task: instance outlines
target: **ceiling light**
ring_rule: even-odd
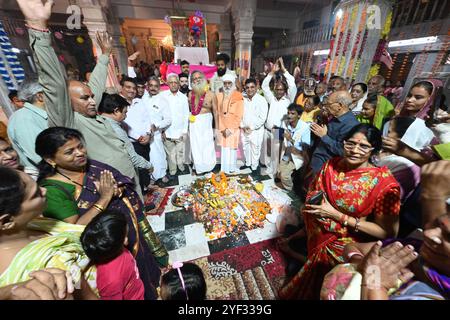
[[[330,53],[330,49],[325,49],[323,50],[317,50],[313,52],[314,57],[315,56],[324,55],[328,55]]]
[[[388,47],[392,48],[393,47],[399,47],[413,45],[425,44],[434,43],[437,41],[438,37],[436,36],[431,36],[433,37],[428,37],[414,38],[402,40],[394,41],[390,41],[388,45]]]

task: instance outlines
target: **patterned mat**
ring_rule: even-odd
[[[192,261],[202,268],[207,282],[207,299],[219,299],[224,300],[228,299],[247,300],[272,300],[277,299],[278,295],[277,293],[285,279],[285,269],[286,265],[282,254],[276,247],[276,239],[271,239],[254,244],[227,250],[202,258]]]
[[[155,205],[155,208],[151,210],[146,212],[147,215],[156,215],[160,216],[163,213],[166,206],[175,188],[161,188],[156,186],[155,188],[150,190],[145,196],[145,205],[148,205],[152,203]]]

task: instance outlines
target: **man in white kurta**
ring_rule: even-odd
[[[163,183],[166,183],[170,180],[166,177],[167,165],[166,155],[162,138],[162,132],[170,126],[172,120],[169,107],[168,107],[166,99],[159,93],[160,87],[159,80],[155,77],[151,77],[148,83],[149,95],[144,94],[141,102],[144,106],[147,113],[142,115],[148,120],[148,126],[153,137],[150,143],[150,161],[154,168],[152,178],[157,182],[160,178]]]
[[[170,111],[172,121],[169,127],[165,130],[163,139],[169,167],[169,173],[171,178],[177,174],[177,167],[182,175],[190,172],[185,172],[185,143],[187,139],[189,112],[188,97],[179,91],[180,86],[179,79],[177,74],[172,73],[167,76],[167,82],[170,89],[161,93],[160,93],[166,101]]]
[[[269,104],[269,111],[265,126],[266,127],[263,146],[263,151],[261,155],[261,162],[267,166],[267,173],[277,174],[280,156],[280,144],[283,139],[283,130],[281,130],[282,120],[287,117],[287,109],[290,104],[294,102],[296,89],[295,80],[285,68],[281,59],[281,57],[274,66],[274,68],[263,81],[262,86],[264,96]],[[274,86],[274,94],[271,90],[269,84],[275,74],[280,71],[284,75],[285,81],[276,82]]]
[[[253,173],[259,168],[259,162],[264,134],[264,123],[266,122],[268,110],[268,105],[266,100],[264,97],[257,93],[256,80],[251,78],[246,80],[245,85],[246,96],[244,98],[244,112],[243,119],[241,123],[241,138],[245,159],[245,167],[250,167]]]

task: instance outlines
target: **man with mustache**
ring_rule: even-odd
[[[83,134],[88,152],[90,158],[106,163],[118,170],[123,174],[135,180],[137,186],[136,191],[141,194],[136,172],[123,142],[118,137],[107,120],[96,112],[106,87],[109,59],[112,49],[112,38],[105,33],[97,33],[97,40],[103,54],[99,56],[98,62],[91,75],[88,86],[79,81],[71,80],[67,88],[65,76],[62,72],[58,58],[51,44],[52,38],[51,33],[47,27],[47,22],[51,14],[52,1],[48,1],[45,5],[39,0],[27,1],[17,1],[26,19],[29,30],[29,38],[31,47],[37,66],[40,82],[44,88],[43,92],[45,97],[49,126],[59,126],[78,129]]]
[[[200,174],[212,171],[216,164],[216,157],[214,144],[213,121],[213,112],[216,108],[214,94],[208,88],[205,75],[200,71],[194,71],[191,75],[191,84],[192,90],[189,95],[190,116],[189,119],[189,139],[192,159],[196,173]]]
[[[221,146],[221,171],[222,171],[228,174],[238,172],[237,163],[237,150],[239,142],[240,126],[244,111],[244,102],[242,94],[236,90],[235,79],[233,75],[229,74],[225,74],[222,78],[223,82],[223,91],[216,94],[217,104],[216,118],[218,144]]]
[[[230,60],[229,56],[225,54],[218,54],[216,60],[217,72],[215,72],[213,76],[210,80],[210,84],[211,90],[214,93],[218,93],[223,87],[223,77],[225,74],[229,74],[233,76],[235,80],[236,79],[236,75],[235,71],[228,69],[227,66]]]

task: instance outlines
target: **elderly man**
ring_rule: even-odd
[[[316,85],[317,85],[314,79],[313,78],[309,78],[305,80],[304,85],[303,92],[302,92],[296,97],[295,102],[295,103],[303,108],[305,108],[306,103],[309,98],[314,96],[315,94]]]
[[[311,163],[311,167],[315,175],[320,170],[324,163],[333,157],[343,155],[343,140],[344,138],[352,128],[359,124],[359,122],[349,108],[349,107],[352,102],[352,96],[346,91],[338,91],[331,94],[328,98],[327,103],[323,105],[326,110],[333,118],[328,124],[328,126],[314,123],[311,124],[311,132],[320,138],[320,141],[315,150],[312,156]]]
[[[216,164],[216,158],[214,142],[214,134],[212,125],[213,119],[213,111],[215,103],[214,94],[208,88],[205,75],[200,71],[194,71],[191,75],[191,84],[192,90],[189,95],[190,110],[189,123],[189,139],[192,159],[196,173],[199,174],[209,172],[213,170]]]
[[[60,63],[51,44],[51,34],[47,29],[47,20],[42,18],[30,7],[37,4],[33,2],[20,1],[20,5],[30,28],[29,33],[31,48],[35,57],[39,74],[39,78],[44,90],[49,126],[60,126],[78,129],[84,136],[89,157],[95,160],[103,162],[115,168],[125,175],[135,180],[136,184],[136,191],[141,195],[137,175],[123,141],[118,137],[109,123],[105,118],[97,114],[97,109],[105,89],[108,70],[109,58],[112,48],[112,39],[105,33],[96,35],[103,54],[99,57],[98,62],[91,75],[88,86],[78,81],[70,81],[68,89],[64,79],[65,77],[60,67]],[[42,9],[49,18],[51,11],[51,7],[40,4]]]
[[[168,162],[170,178],[174,178],[177,173],[177,167],[181,174],[189,173],[185,168],[185,143],[187,139],[189,115],[189,106],[187,97],[179,91],[180,86],[179,79],[177,74],[172,73],[167,76],[167,82],[170,90],[161,93],[162,97],[165,98],[170,111],[172,121],[169,127],[165,130],[163,135],[164,145]]]
[[[18,97],[21,101],[25,101],[24,107],[14,112],[9,120],[7,132],[14,149],[17,151],[21,163],[29,174],[37,178],[38,173],[37,164],[41,161],[41,157],[35,153],[35,141],[38,134],[42,131],[48,128],[48,116],[45,108],[44,89],[37,81],[25,81],[20,85]]]
[[[227,66],[230,61],[230,57],[226,54],[219,54],[216,59],[216,63],[217,69],[213,76],[210,80],[210,88],[213,93],[217,93],[220,92],[223,87],[223,77],[225,74],[229,74],[235,78],[233,79],[236,79],[236,75],[235,71],[228,69]]]
[[[321,82],[319,83],[318,83],[315,90],[315,94],[320,97],[320,102],[323,102],[324,97],[326,96],[327,90],[327,85],[325,83]]]
[[[245,87],[246,97],[244,97],[244,113],[241,125],[241,136],[244,154],[245,156],[245,168],[251,168],[253,174],[259,174],[259,161],[264,134],[264,124],[267,118],[268,106],[266,99],[257,92],[256,80],[252,78],[245,80]]]
[[[376,75],[369,79],[367,87],[368,87],[368,95],[372,95],[377,94],[377,104],[375,112],[373,125],[381,130],[385,120],[387,118],[393,117],[395,113],[393,106],[389,100],[383,96],[385,81],[384,77],[380,75]]]
[[[261,155],[261,161],[267,168],[267,173],[277,174],[280,155],[280,144],[283,139],[283,134],[281,129],[282,121],[286,118],[288,106],[294,101],[296,93],[296,87],[294,78],[289,73],[284,66],[282,59],[280,57],[274,65],[274,67],[264,80],[262,84],[264,95],[269,105],[270,105],[268,115],[265,125],[266,128],[263,145],[263,151]],[[269,85],[274,75],[281,73],[287,81],[279,80],[275,82],[273,94]]]
[[[221,147],[221,170],[227,174],[234,173],[238,170],[237,165],[237,150],[239,142],[240,126],[244,110],[244,103],[242,94],[236,90],[235,79],[232,75],[226,74],[222,77],[223,83],[223,92],[216,93],[217,104],[217,108],[215,113],[215,117],[217,126],[217,135],[218,143]]]
[[[346,86],[345,81],[342,77],[338,76],[334,76],[330,78],[329,86],[330,92],[329,94],[339,91],[344,91],[346,90]]]
[[[144,112],[142,113],[142,117],[146,123],[146,127],[150,130],[150,134],[153,138],[150,143],[150,153],[149,155],[150,161],[154,168],[154,171],[152,175],[153,178],[151,183],[156,182],[162,183],[164,185],[169,182],[169,178],[166,175],[167,167],[167,163],[162,134],[171,124],[172,120],[170,111],[166,100],[160,92],[160,82],[158,78],[154,76],[151,76],[148,82],[149,95],[145,94],[140,102],[143,106]]]

